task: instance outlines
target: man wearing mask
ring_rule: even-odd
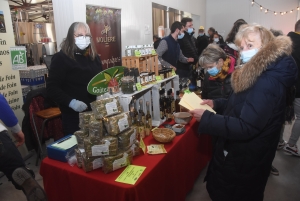
[[[171,34],[168,36],[162,39],[156,51],[158,55],[158,58],[161,63],[163,67],[169,68],[173,68],[173,69],[178,71],[177,66],[179,60],[182,64],[183,63],[193,62],[195,60],[192,58],[187,58],[183,55],[179,45],[177,41],[177,39],[182,39],[184,35],[183,30],[184,32],[183,25],[178,21],[176,21],[172,24],[171,29]]]
[[[205,27],[201,26],[199,28],[197,40],[196,46],[198,51],[198,56],[200,56],[202,52],[208,45],[208,38],[205,34],[204,28]]]
[[[178,62],[177,74],[178,74],[180,78],[185,77],[189,78],[191,74],[192,65],[196,64],[196,63],[198,60],[198,54],[196,46],[194,42],[193,35],[193,20],[190,18],[183,18],[181,21],[184,27],[184,34],[183,38],[178,40],[182,52],[185,57],[192,58],[190,62],[186,63]]]

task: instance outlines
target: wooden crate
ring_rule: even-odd
[[[155,72],[156,75],[158,75],[158,56],[156,55],[148,55],[139,57],[132,56],[122,57],[122,66],[124,66],[128,68],[138,68],[139,72],[143,72],[150,71]]]

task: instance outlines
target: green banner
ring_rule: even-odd
[[[108,92],[108,84],[116,81],[119,83],[119,87],[121,83],[121,79],[124,75],[124,71],[125,67],[120,66],[116,66],[103,71],[99,73],[94,77],[92,78],[87,87],[87,91],[91,94],[96,95],[101,95]]]
[[[25,47],[21,46],[17,47],[11,47],[10,50],[11,60],[12,66],[12,70],[17,70],[26,69],[27,67],[26,49]]]

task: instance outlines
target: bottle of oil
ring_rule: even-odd
[[[171,94],[171,91],[168,91],[167,94],[167,98],[165,99],[166,101],[165,100],[166,106],[166,113],[167,121],[172,121],[172,117],[173,117],[171,109],[171,96],[170,98]]]
[[[179,101],[180,103],[180,98],[179,93],[180,95],[179,91],[176,91],[176,95],[175,106],[175,112],[180,112],[180,108]]]
[[[143,101],[141,98],[139,101],[139,114],[141,117],[141,121],[143,124],[144,126],[146,122],[145,115],[145,114],[143,110]]]
[[[176,111],[175,106],[175,100],[173,95],[172,94],[172,89],[168,90],[170,91],[170,98],[171,108],[171,112],[174,113]]]
[[[164,91],[161,89],[159,93],[160,93],[160,101],[159,99],[160,105],[160,116],[161,120],[163,120],[165,116],[165,112],[164,103],[165,105],[164,100]]]
[[[150,104],[148,100],[146,103],[147,108],[146,121],[145,132],[146,130],[146,136],[150,135],[150,133],[152,126],[152,117],[150,113]]]
[[[145,138],[145,125],[142,120],[141,115],[139,115],[138,128],[140,138]]]

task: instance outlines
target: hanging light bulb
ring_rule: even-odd
[[[299,10],[299,7],[297,7],[297,10]]]
[[[252,7],[254,4],[254,0],[252,0],[251,5],[252,3]]]
[[[274,15],[276,16],[277,14],[278,13],[274,11]]]
[[[268,9],[266,9],[265,12],[266,14],[268,11]]]
[[[263,8],[261,5],[260,7],[261,11]]]
[[[284,15],[282,14],[284,13],[280,12],[281,15]]]
[[[290,13],[293,13],[293,10],[291,10]]]

